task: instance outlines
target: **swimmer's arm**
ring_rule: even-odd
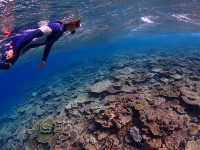
[[[54,42],[47,44],[44,51],[42,59],[40,65],[40,67],[43,67],[45,64],[45,62],[47,58],[54,43]]]

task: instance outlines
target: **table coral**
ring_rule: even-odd
[[[160,90],[160,95],[171,98],[171,97],[175,98],[179,97],[180,93],[179,91],[174,91],[162,90],[161,92]]]
[[[79,136],[78,131],[74,129],[71,131],[70,130],[69,136],[70,134],[68,141],[71,145],[75,143],[77,140]]]
[[[187,104],[199,107],[200,109],[200,94],[198,94],[198,92],[192,90],[194,89],[184,87],[185,88],[181,88],[181,90],[180,88],[182,95],[181,97],[183,101]]]
[[[131,93],[135,91],[136,90],[133,84],[132,85],[132,81],[128,79],[124,79],[122,80],[118,81],[120,82],[116,82],[112,84],[108,87],[108,91],[110,94],[126,92],[124,93]]]
[[[90,86],[91,92],[96,93],[100,93],[107,90],[108,86],[112,83],[108,80],[103,80],[105,81],[95,83],[91,88]]]
[[[58,150],[56,149],[63,150],[67,150],[73,147],[71,146],[77,141],[79,137],[79,133],[81,133],[82,132],[83,124],[74,124],[75,122],[72,118],[70,121],[67,116],[64,117],[62,113],[61,115],[57,117],[63,117],[64,120],[68,120],[67,122],[61,122],[63,123],[57,122],[55,124],[55,130],[54,130],[56,133],[51,139],[49,142],[49,146],[51,147],[51,150]]]
[[[133,71],[134,70],[129,67],[126,67],[121,69],[115,70],[113,70],[115,71],[111,73],[110,76],[115,79],[119,80],[123,79],[127,79],[132,73]]]
[[[49,144],[49,146],[53,147],[56,146],[57,142],[58,138],[59,140],[59,135],[61,135],[57,133],[50,139]]]

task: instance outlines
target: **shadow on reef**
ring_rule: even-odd
[[[0,119],[2,129],[0,138],[1,142],[1,149],[17,149],[60,150],[114,150],[134,150],[143,149],[147,150],[151,149],[166,150],[180,150],[184,149],[189,150],[199,150],[200,140],[200,78],[199,74],[200,64],[199,60],[200,54],[196,47],[189,48],[153,50],[151,54],[148,50],[144,51],[128,51],[122,55],[115,54],[104,57],[87,60],[80,66],[69,72],[64,72],[58,75],[50,81],[30,94],[23,103],[17,108],[25,108],[22,112],[16,111],[9,116],[6,116]],[[47,122],[46,118],[53,118],[53,124]],[[45,137],[48,133],[48,138]]]

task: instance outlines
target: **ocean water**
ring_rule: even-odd
[[[117,149],[113,146],[108,146],[107,141],[112,138],[118,141],[119,149],[149,149],[165,148],[170,149],[192,149],[192,145],[198,150],[200,123],[200,103],[199,99],[200,75],[200,0],[175,0],[171,1],[161,0],[102,0],[68,1],[64,0],[56,1],[45,0],[41,1],[37,0],[26,1],[0,0],[0,36],[1,48],[9,38],[21,31],[31,28],[36,28],[50,21],[61,20],[68,22],[81,19],[82,25],[73,36],[67,31],[54,45],[44,67],[39,67],[44,47],[40,47],[30,50],[19,58],[17,62],[10,70],[0,71],[0,149],[4,150],[23,149],[56,149],[55,145],[51,146],[48,142],[41,142],[35,135],[35,124],[41,119],[47,117],[53,118],[55,124],[54,133],[65,134],[55,131],[57,125],[69,124],[73,127],[85,121],[82,132],[77,128],[80,140],[70,143],[66,138],[56,145],[61,149],[67,148],[76,149]],[[142,114],[153,114],[153,111],[148,113],[145,108],[137,110],[135,106],[130,108],[134,111],[128,114],[121,113],[117,115],[115,110],[107,102],[103,103],[107,96],[114,95],[118,100],[121,95],[127,96],[129,94],[139,94],[139,100],[145,100],[149,111],[154,109],[162,114],[166,110],[170,110],[169,114],[173,112],[174,119],[168,118],[172,123],[167,125],[174,128],[164,135],[161,130],[168,127],[162,127],[159,119],[152,121],[158,126],[159,130],[154,130],[148,125],[152,120],[146,117],[146,122],[141,119]],[[92,109],[94,100],[100,106],[106,106],[108,111],[112,111],[120,123],[120,116],[132,116],[132,120],[122,125],[124,128],[114,125],[110,129],[97,121],[104,112],[92,113],[88,116],[88,112]],[[118,92],[110,92],[109,88],[102,92],[93,92],[91,87],[99,82],[108,81],[111,86],[119,88],[129,81],[133,84],[131,91],[114,89]],[[134,125],[138,128],[142,138],[141,142],[134,142],[135,138],[128,140],[131,136],[131,130]],[[72,122],[58,123],[57,118],[63,115]],[[171,94],[162,94],[164,90],[180,92],[178,96],[168,96]],[[104,131],[107,135],[100,140],[99,133]],[[93,137],[94,141],[83,141],[88,136]],[[176,108],[174,103],[169,105],[170,101],[176,101],[180,104]],[[173,143],[169,137],[181,140]],[[185,94],[183,87],[192,93]],[[120,72],[122,77],[117,77],[116,72]],[[141,76],[138,81],[132,76]],[[32,140],[36,138],[37,144],[33,144]],[[78,101],[87,100],[83,105]],[[126,74],[127,68],[133,72]],[[120,109],[125,109],[122,101]],[[152,139],[157,139],[157,142],[152,144]],[[61,144],[67,142],[72,147]],[[82,109],[86,109],[78,113],[74,112]],[[182,119],[184,123],[175,121]],[[97,129],[93,132],[93,124]],[[160,94],[153,93],[149,91],[156,91]],[[20,108],[26,109],[20,113]],[[183,117],[188,118],[186,123]],[[177,128],[177,123],[182,129]],[[1,55],[4,49],[0,49]],[[86,105],[91,102],[91,106]],[[180,111],[184,108],[185,112]],[[85,146],[87,143],[90,147]],[[159,99],[158,103],[155,99]]]

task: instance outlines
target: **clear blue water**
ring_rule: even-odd
[[[73,21],[78,19],[82,19],[82,26],[77,30],[75,34],[65,33],[55,44],[52,49],[44,68],[39,67],[44,47],[40,47],[32,50],[20,57],[16,64],[10,70],[4,71],[0,71],[0,115],[9,114],[30,95],[42,85],[61,73],[69,71],[82,64],[89,65],[94,65],[91,63],[84,63],[87,61],[103,58],[106,56],[113,57],[117,54],[126,53],[126,51],[138,53],[148,53],[153,56],[152,50],[168,50],[171,48],[178,48],[186,52],[192,48],[196,50],[200,49],[200,0],[170,0],[172,1],[162,0],[83,0],[85,1],[77,0],[70,1],[64,0],[31,0],[27,1],[13,0],[0,0],[0,54],[3,53],[2,46],[6,40],[19,32],[31,28],[35,28],[44,22],[59,20],[63,20],[67,22]],[[13,31],[12,35],[7,36],[7,31]]]
[[[200,34],[173,34],[169,35],[162,35],[142,37],[136,37],[123,39],[112,42],[107,43],[103,43],[96,45],[85,47],[65,52],[61,52],[54,55],[50,55],[46,64],[44,68],[40,68],[38,65],[41,59],[37,57],[31,61],[24,63],[16,64],[11,70],[5,71],[1,71],[0,76],[0,82],[2,86],[0,86],[0,92],[1,90],[0,99],[0,114],[6,113],[18,104],[29,94],[38,88],[40,84],[44,84],[54,76],[60,72],[67,71],[74,68],[78,65],[84,63],[84,60],[97,57],[98,58],[103,57],[109,54],[118,54],[121,52],[125,52],[132,49],[136,52],[144,50],[153,49],[160,50],[174,48],[180,48],[186,51],[188,47],[196,47],[198,50],[200,47]],[[68,47],[68,45],[64,45],[63,47]],[[51,50],[56,52],[56,49]],[[31,55],[25,57],[30,57]]]

